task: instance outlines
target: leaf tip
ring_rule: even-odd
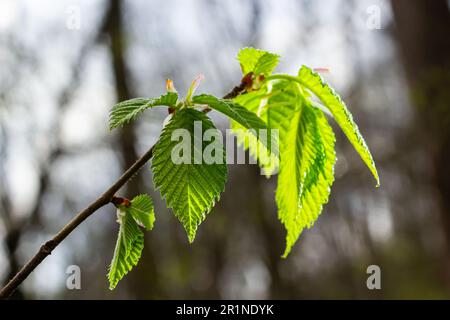
[[[375,167],[374,165],[373,167],[373,173],[372,171],[375,180],[376,182],[375,188],[376,186],[376,188],[380,188],[381,186],[380,180],[378,172]]]
[[[281,257],[282,259],[286,259],[288,257],[295,242],[293,243],[287,238],[289,237],[287,234],[286,239],[286,246],[284,252]]]
[[[187,234],[188,238],[188,243],[191,244],[194,242],[196,236],[196,232],[197,228],[193,229],[195,230],[190,229],[186,229]]]
[[[111,274],[108,274],[107,276],[109,283],[109,290],[113,291],[117,285],[117,282],[116,282],[112,279]]]
[[[284,252],[281,257],[282,259],[286,259],[290,253],[291,249],[291,246],[287,246]]]

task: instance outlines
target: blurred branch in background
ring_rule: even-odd
[[[56,139],[55,143],[49,143],[50,147],[46,156],[40,155],[41,160],[39,167],[38,189],[34,205],[28,216],[18,220],[12,216],[12,209],[6,192],[2,192],[2,212],[6,227],[5,240],[9,265],[9,274],[6,279],[11,279],[20,269],[20,265],[18,261],[17,251],[23,234],[37,228],[42,227],[40,222],[42,206],[45,196],[49,190],[51,169],[60,156],[64,155],[66,152],[59,138],[61,134],[61,119],[64,112],[71,101],[73,93],[75,92],[80,84],[81,76],[86,58],[92,48],[99,39],[100,33],[88,40],[79,51],[78,56],[70,68],[71,74],[66,86],[60,89],[56,102],[59,107],[58,114],[51,130],[52,134]],[[20,299],[24,297],[20,289],[14,292],[13,298]],[[6,147],[6,138],[1,146]],[[6,162],[4,158],[2,163]],[[3,181],[7,181],[4,177]]]

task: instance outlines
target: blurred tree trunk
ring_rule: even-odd
[[[56,120],[53,125],[52,136],[57,137],[55,145],[49,144],[50,148],[47,156],[39,165],[39,180],[36,199],[34,205],[29,214],[26,218],[14,219],[9,196],[5,194],[0,194],[0,200],[2,212],[0,214],[4,222],[7,226],[5,235],[6,253],[8,257],[9,265],[9,272],[7,276],[3,281],[5,282],[12,278],[22,267],[18,251],[23,236],[32,231],[43,227],[41,219],[44,200],[51,187],[51,172],[53,164],[56,163],[59,158],[66,153],[60,139],[58,138],[61,134],[61,118],[63,113],[72,101],[74,92],[79,88],[81,77],[86,59],[99,36],[99,31],[95,36],[85,42],[79,51],[78,57],[72,63],[70,79],[61,89],[56,99],[58,107],[58,115]],[[13,294],[10,299],[18,299],[31,298],[24,294],[20,286]],[[4,135],[3,147],[7,145],[6,132]],[[0,161],[6,156],[0,151]]]
[[[117,99],[119,101],[130,99],[134,96],[131,88],[130,79],[131,78],[126,65],[126,32],[124,31],[123,14],[123,4],[121,0],[111,0],[109,4],[109,8],[106,15],[106,20],[104,33],[108,36],[109,46],[112,62],[112,69],[114,76],[114,82]],[[123,160],[123,169],[125,170],[133,164],[138,157],[135,145],[136,137],[134,124],[130,123],[119,130],[119,146]],[[138,193],[140,182],[138,177],[130,181],[127,185],[127,193],[134,195]]]
[[[112,66],[112,71],[114,75],[114,83],[117,99],[119,101],[130,99],[136,96],[132,86],[132,78],[127,66],[126,51],[127,53],[127,40],[126,25],[124,22],[124,1],[120,0],[110,0],[106,15],[106,20],[104,33],[108,37]],[[144,268],[137,268],[134,273],[129,274],[128,290],[129,288],[131,296],[140,297],[149,297],[149,289],[143,280],[148,278],[148,274],[155,274],[154,254],[148,248],[141,260],[141,264],[147,266]],[[137,138],[133,122],[119,129],[118,146],[120,150],[123,161],[123,170],[127,169],[135,162],[139,155],[136,149],[136,144]],[[141,175],[138,174],[126,184],[126,188],[124,192],[126,197],[131,198],[142,192],[144,185]],[[158,291],[155,284],[151,288],[153,293]]]
[[[433,160],[435,185],[437,185],[441,202],[442,221],[447,243],[447,279],[450,283],[450,158],[450,70],[450,14],[447,0],[435,0],[431,1],[423,0],[391,0],[395,21],[395,35],[400,48],[404,65],[410,86],[412,101],[416,108],[419,120],[425,131],[421,134]]]

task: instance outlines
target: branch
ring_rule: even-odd
[[[5,299],[11,296],[16,289],[34,270],[65,238],[85,220],[99,209],[113,201],[114,194],[133,177],[152,157],[155,145],[154,145],[140,158],[108,189],[98,198],[87,207],[81,211],[68,223],[50,240],[43,244],[33,258],[28,261],[22,268],[0,291],[0,299]],[[231,99],[242,93],[244,93],[235,89],[234,89],[224,97]],[[205,110],[207,113],[209,110]]]

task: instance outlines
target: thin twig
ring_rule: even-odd
[[[152,158],[153,152],[155,145],[154,145],[140,158],[108,189],[98,198],[87,207],[81,211],[68,223],[50,240],[43,244],[33,258],[30,259],[21,269],[0,291],[0,299],[8,299],[16,289],[34,270],[65,238],[85,220],[99,209],[111,202],[116,192],[124,185]],[[234,90],[224,96],[228,99],[231,99],[244,92],[232,89]]]

